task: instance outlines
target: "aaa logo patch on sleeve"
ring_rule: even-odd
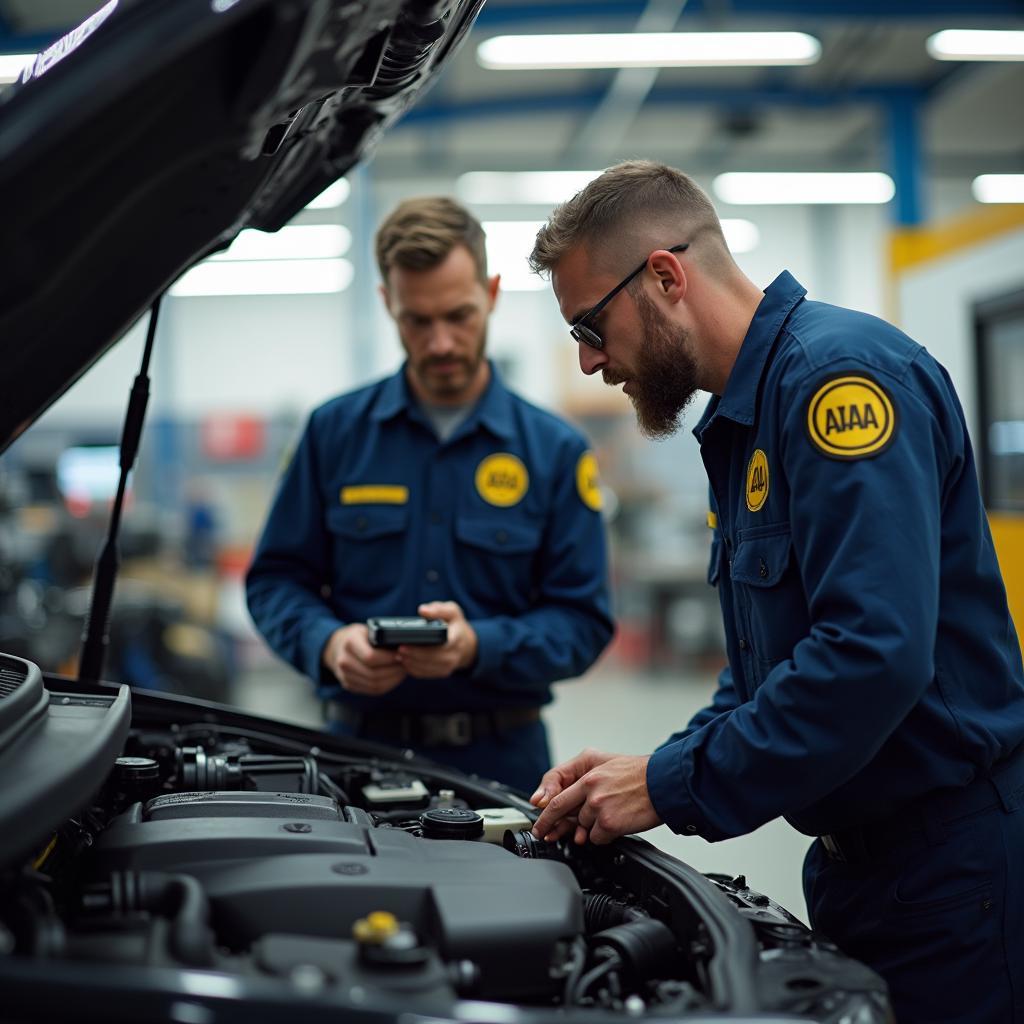
[[[759,511],[767,499],[769,488],[769,469],[766,453],[760,449],[756,449],[753,454],[748,465],[746,480],[746,503],[749,510],[753,512]]]
[[[808,435],[813,445],[825,455],[835,459],[850,460],[877,455],[886,449],[894,439],[897,425],[896,408],[888,391],[872,378],[862,374],[842,374],[828,379],[819,386],[808,404],[806,422]]]
[[[529,485],[529,477],[526,467],[518,457],[509,453],[497,453],[487,457],[478,465],[475,475],[475,483],[478,493],[489,504],[500,507],[509,507],[518,503],[526,495]]]
[[[579,496],[585,506],[595,511],[600,511],[603,506],[603,498],[599,483],[599,475],[597,461],[592,451],[586,451],[579,458],[576,469],[576,483]]]

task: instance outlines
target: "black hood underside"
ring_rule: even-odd
[[[225,246],[245,227],[274,231],[371,151],[383,131],[400,116],[465,36],[484,0],[114,0],[101,24],[48,69],[8,92],[0,106],[0,201],[4,262],[0,282],[0,350],[6,387],[0,410],[0,451],[93,364],[188,267]]]

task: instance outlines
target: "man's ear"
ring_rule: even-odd
[[[382,283],[378,285],[378,292],[381,297],[387,311],[391,316],[390,296],[387,288],[385,284]]]
[[[489,304],[489,310],[493,310],[495,306],[500,289],[500,274],[496,274],[488,278],[486,288]]]
[[[663,249],[654,251],[649,257],[647,267],[649,272],[654,275],[658,290],[662,294],[673,303],[681,301],[685,296],[687,288],[687,275],[677,255]]]

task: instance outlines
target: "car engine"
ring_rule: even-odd
[[[885,1021],[885,986],[871,971],[847,959],[740,877],[705,876],[635,838],[600,847],[539,843],[529,832],[534,812],[517,793],[387,748],[329,736],[178,698],[43,678],[29,663],[0,655],[0,683],[9,687],[0,705],[0,732],[9,739],[21,720],[20,740],[3,748],[0,765],[32,773],[19,809],[5,796],[5,827],[17,811],[25,833],[0,841],[7,854],[26,848],[41,801],[67,801],[85,769],[74,761],[104,766],[96,790],[0,873],[0,980],[10,1007],[32,1008],[17,1020],[56,1019],[74,998],[76,1020],[156,1019],[151,1002],[116,1015],[110,993],[137,990],[207,1012],[223,994],[210,979],[230,980],[235,998],[267,1006],[301,1003],[315,1021],[313,1010],[404,1007],[432,1017],[490,1019],[501,1005],[518,1013],[550,1012],[697,1015],[725,1011],[807,1014],[818,1020]],[[233,1019],[194,1012],[187,1020]],[[28,707],[35,710],[35,727],[24,727]]]

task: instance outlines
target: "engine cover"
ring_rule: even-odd
[[[348,940],[355,922],[375,911],[388,911],[410,926],[447,961],[469,959],[479,967],[487,991],[506,998],[545,990],[558,944],[578,934],[583,927],[582,896],[572,871],[561,862],[520,859],[491,842],[430,840],[397,828],[373,827],[365,814],[349,812],[347,821],[329,798],[285,794],[184,793],[136,805],[109,825],[94,849],[92,872],[97,879],[113,871],[164,871],[195,876],[209,898],[218,937],[233,950],[246,950],[267,934],[287,934]]]

